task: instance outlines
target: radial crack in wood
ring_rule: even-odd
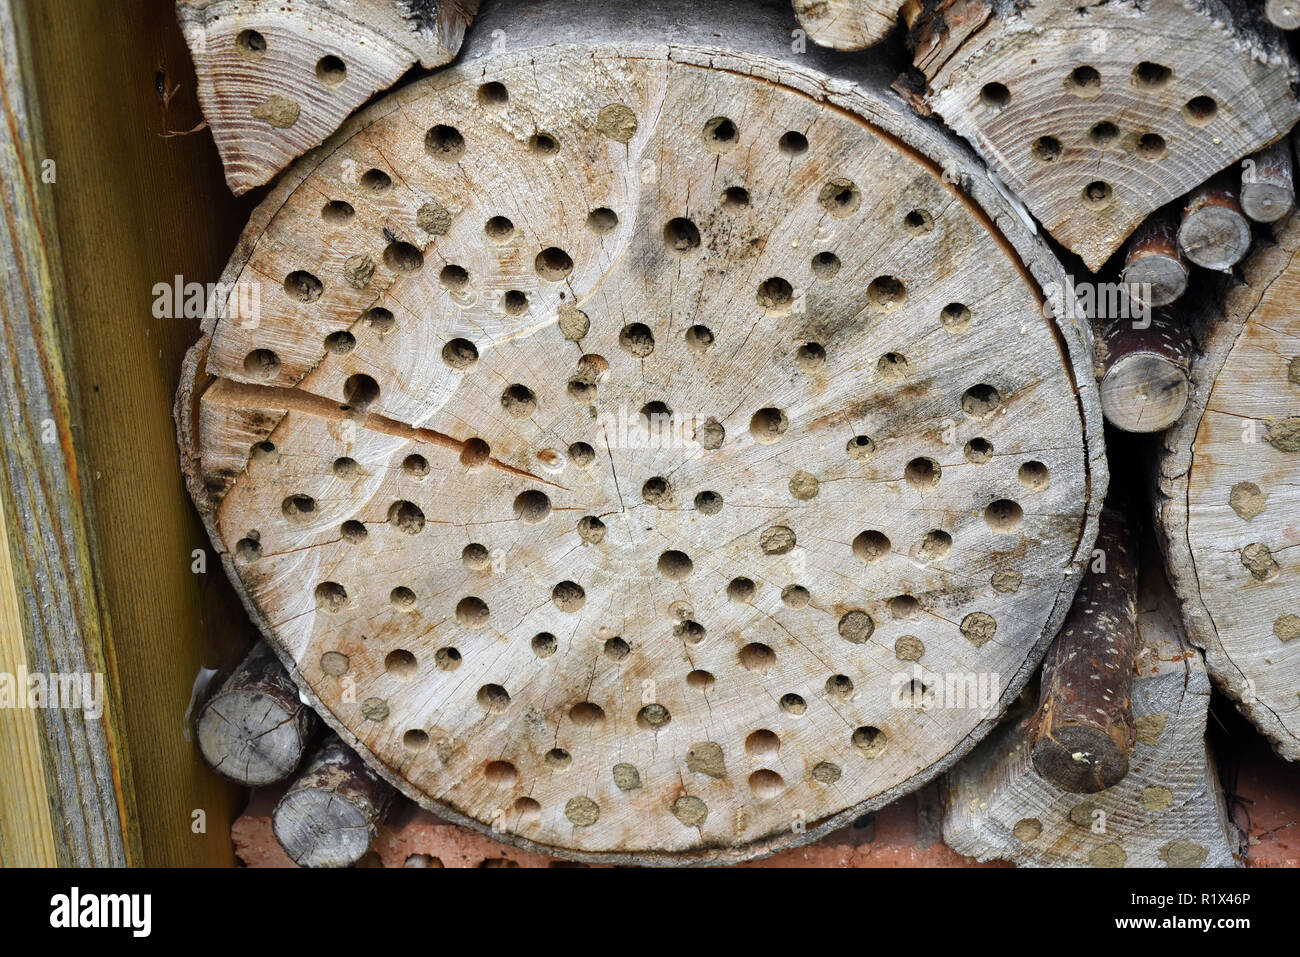
[[[292,171],[256,213],[223,282],[262,291],[256,323],[232,299],[190,356],[176,409],[189,486],[247,606],[323,717],[385,777],[435,812],[513,842],[587,860],[701,863],[743,859],[809,840],[924,783],[974,744],[1023,684],[1064,615],[1091,546],[1106,477],[1087,323],[1046,318],[1039,285],[1064,282],[1060,268],[949,138],[899,105],[874,67],[816,51],[791,55],[783,3],[736,4],[725,46],[692,3],[665,3],[644,17],[534,3],[495,7],[464,62],[378,102]],[[348,279],[346,263],[363,254],[377,265],[362,289]],[[508,30],[510,50],[493,49],[491,30]]]

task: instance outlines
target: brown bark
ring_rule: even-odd
[[[1149,288],[1150,294],[1142,298],[1147,305],[1154,307],[1166,306],[1180,298],[1186,290],[1190,268],[1178,245],[1177,225],[1172,216],[1166,213],[1156,213],[1147,219],[1129,240],[1123,274],[1124,283],[1144,289]]]
[[[1180,417],[1188,401],[1191,347],[1184,324],[1168,309],[1153,312],[1147,326],[1128,318],[1112,320],[1104,329],[1100,343],[1100,388],[1103,413],[1113,426],[1131,432],[1153,432],[1165,429]]]

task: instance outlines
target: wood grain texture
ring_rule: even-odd
[[[373,94],[387,88],[417,63],[429,70],[454,58],[480,0],[299,0],[291,5],[274,0],[177,0],[176,11],[196,65],[199,99],[225,167],[227,181],[236,195],[267,182],[297,156],[320,143]]]
[[[900,8],[904,5],[904,0],[792,0],[793,10],[799,25],[816,44],[844,51],[860,51],[873,46],[883,40],[898,24]]]
[[[60,245],[68,306],[53,313],[72,344],[67,377],[78,409],[71,428],[82,448],[76,466],[83,495],[94,498],[93,557],[111,627],[106,645],[110,686],[128,706],[119,712],[130,749],[135,811],[128,820],[146,865],[232,865],[229,824],[242,805],[241,791],[205,768],[192,737],[190,702],[202,668],[228,671],[244,656],[254,634],[216,562],[175,469],[174,429],[167,412],[184,352],[197,334],[198,317],[154,313],[155,285],[175,280],[206,282],[216,278],[251,204],[231,199],[208,135],[165,136],[167,129],[188,129],[200,120],[186,48],[169,1],[147,0],[130,17],[97,0],[27,5],[35,80],[42,109],[43,152],[57,163],[57,183],[45,187],[53,212],[46,236]],[[207,551],[207,573],[192,572],[195,549]],[[180,90],[164,108],[158,87]],[[203,811],[206,830],[196,833],[195,811]]]
[[[572,29],[562,4],[512,4],[499,21],[520,49],[471,45],[467,61],[377,103],[292,173],[255,216],[224,278],[264,289],[256,327],[228,313],[193,351],[176,410],[190,487],[253,613],[330,725],[404,792],[444,814],[512,841],[594,859],[698,863],[739,859],[808,840],[919,785],[971,745],[1019,688],[1063,614],[1095,532],[1096,497],[1106,484],[1086,328],[1044,320],[1039,284],[1064,277],[961,151],[879,92],[888,80],[831,54],[789,55],[781,3],[738,6],[725,51],[689,4],[640,13],[639,33],[613,9],[588,32],[604,41],[528,49]],[[927,673],[1000,676],[996,704],[935,714],[893,704],[890,680],[919,659]],[[662,415],[694,426],[676,446],[637,449],[600,414]]]
[[[1205,737],[1210,687],[1200,652],[1189,644],[1182,632],[1177,602],[1156,564],[1142,570],[1137,622],[1139,647],[1132,675],[1132,702],[1136,733],[1128,774],[1117,785],[1086,797],[1064,791],[1035,773],[1025,724],[1011,721],[993,734],[943,779],[945,812],[942,835],[951,848],[982,861],[1004,859],[1025,867],[1239,867],[1242,838],[1227,814],[1223,793]]]
[[[1297,68],[1284,42],[1254,4],[1205,0],[1127,0],[1081,7],[1050,2],[963,0],[939,5],[917,26],[915,62],[928,83],[923,102],[970,142],[1052,236],[1081,257],[1090,270],[1098,270],[1152,211],[1174,200],[1216,172],[1282,137],[1300,116],[1291,87]]]
[[[1187,413],[1166,435],[1159,471],[1158,516],[1174,588],[1183,600],[1188,635],[1205,651],[1209,672],[1285,758],[1300,759],[1300,641],[1300,537],[1294,520],[1300,505],[1300,363],[1300,323],[1294,306],[1300,287],[1300,225],[1294,212],[1276,226],[1276,244],[1258,247],[1243,265],[1244,282],[1230,286],[1221,311],[1211,307],[1209,333],[1192,368],[1192,395]]]
[[[76,413],[63,319],[67,311],[47,187],[41,181],[43,103],[34,88],[30,22],[7,0],[0,4],[0,89],[5,124],[0,131],[0,185],[4,222],[0,253],[7,276],[0,302],[0,413],[4,419],[3,480],[7,554],[4,558],[20,601],[21,636],[14,635],[13,659],[37,675],[105,675],[111,668],[100,596],[92,564],[91,509],[80,469],[79,441],[72,432]],[[43,706],[30,715],[39,729],[40,760],[14,773],[29,784],[17,810],[31,815],[29,826],[58,823],[30,853],[43,858],[50,842],[60,865],[121,866],[139,855],[127,825],[131,815],[130,772],[120,734],[121,708],[114,699],[96,716],[91,709]],[[30,723],[16,715],[4,730],[23,737],[9,740],[5,751],[31,758]],[[27,704],[29,684],[14,670],[7,677]],[[30,807],[45,796],[49,808]],[[44,782],[27,776],[45,774]]]

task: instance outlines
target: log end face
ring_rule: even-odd
[[[273,811],[272,826],[276,838],[288,855],[300,866],[312,868],[339,868],[352,866],[364,856],[373,838],[370,822],[360,810],[348,802],[336,799],[334,791],[314,788],[289,791]]]
[[[1181,416],[1188,402],[1189,384],[1186,370],[1163,356],[1150,353],[1134,353],[1119,359],[1107,371],[1100,384],[1101,403],[1104,416],[1110,424],[1125,431],[1143,433],[1157,432],[1169,427]]]
[[[1249,250],[1252,239],[1248,221],[1237,211],[1224,206],[1207,205],[1186,215],[1179,230],[1179,243],[1186,257],[1195,264],[1207,269],[1227,272],[1242,259]]]
[[[1081,725],[1072,725],[1053,729],[1051,737],[1045,734],[1034,744],[1031,755],[1035,770],[1042,778],[1071,793],[1095,793],[1114,786],[1125,777],[1129,769],[1128,752],[1112,736],[1098,728]]]
[[[277,698],[254,691],[238,691],[217,696],[204,708],[197,722],[197,740],[204,758],[212,768],[224,777],[248,787],[261,787],[280,781],[293,772],[302,759],[306,742],[303,730],[312,726],[299,718],[300,707],[290,711]]]

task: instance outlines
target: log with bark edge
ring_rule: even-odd
[[[929,7],[912,32],[916,65],[928,85],[921,102],[977,147],[990,166],[1053,237],[1080,256],[1091,270],[1098,271],[1142,220],[1220,170],[1283,136],[1300,116],[1291,85],[1297,69],[1282,37],[1253,4],[1212,0],[1124,0],[1081,7],[1042,0],[946,0]]]
[[[876,66],[817,51],[792,55],[784,4],[734,4],[720,39],[711,10],[670,2],[631,17],[618,4],[580,15],[563,4],[510,4],[476,26],[464,62],[379,102],[291,173],[256,214],[224,279],[263,290],[256,324],[227,309],[192,353],[177,409],[189,487],[249,608],[325,720],[402,790],[437,813],[519,844],[588,860],[700,863],[738,860],[807,841],[920,785],[969,748],[1017,693],[1063,616],[1091,545],[1105,482],[1089,330],[1073,317],[1045,320],[1038,288],[1065,277],[962,148],[898,104]],[[934,716],[902,705],[894,674],[1001,674],[989,700]],[[491,30],[507,30],[509,50],[492,49]]]
[[[1240,201],[1243,212],[1251,219],[1258,222],[1273,223],[1282,217],[1294,207],[1294,188],[1291,137],[1285,137],[1276,143],[1242,161]]]
[[[1122,277],[1125,284],[1139,293],[1134,298],[1152,307],[1167,306],[1179,299],[1187,289],[1190,268],[1178,245],[1177,222],[1170,211],[1153,213],[1134,233],[1129,241]]]
[[[1098,337],[1101,374],[1099,384],[1103,413],[1111,425],[1129,432],[1156,432],[1167,428],[1181,416],[1187,405],[1189,392],[1189,372],[1192,360],[1192,346],[1184,321],[1168,309],[1157,309],[1144,317],[1111,319]]]
[[[1293,0],[1265,0],[1265,10],[1268,20],[1280,29],[1289,31],[1300,27],[1300,4]]]
[[[1137,631],[1139,649],[1133,662],[1131,685],[1135,737],[1127,774],[1113,786],[1087,797],[1061,789],[1035,771],[1028,733],[1036,718],[1001,727],[943,778],[944,840],[953,849],[982,861],[1006,859],[1020,866],[1163,867],[1230,867],[1238,865],[1242,838],[1227,813],[1223,791],[1205,737],[1211,690],[1200,652],[1187,642],[1180,625],[1178,607],[1157,564],[1149,564],[1140,573]]]
[[[301,701],[297,688],[270,647],[260,641],[214,695],[204,704],[197,721],[197,739],[204,758],[215,771],[238,783],[252,787],[262,786],[282,780],[296,769],[318,724],[315,713]]]
[[[1038,774],[1064,790],[1076,793],[1094,793],[1117,784],[1127,773],[1134,734],[1131,687],[1136,638],[1136,553],[1126,513],[1110,504],[1103,510],[1093,562],[1085,576],[1064,627],[1050,646],[1044,661],[1038,712],[1028,732],[1030,753]]]
[[[1240,191],[1235,171],[1225,171],[1193,190],[1186,199],[1178,234],[1180,248],[1185,256],[1196,265],[1219,271],[1228,271],[1248,253],[1252,240],[1251,226],[1240,204]]]
[[[792,0],[793,10],[799,25],[816,44],[844,51],[857,51],[866,49],[882,41],[897,25],[901,8],[906,0]]]
[[[299,0],[289,5],[276,0],[177,0],[177,15],[195,63],[200,103],[225,167],[228,185],[237,195],[269,181],[296,157],[319,144],[376,92],[387,88],[417,63],[427,69],[448,63],[457,53],[480,0]]]
[[[377,775],[335,735],[330,735],[316,749],[298,777],[281,798],[272,815],[272,825],[276,839],[294,862],[304,867],[333,868],[354,866],[366,854],[386,816],[395,794],[394,789]]]
[[[1300,293],[1300,222],[1294,212],[1276,225],[1275,244],[1259,246],[1241,266],[1245,281],[1229,287],[1222,308],[1199,325],[1208,328],[1192,371],[1192,395],[1186,415],[1165,435],[1158,475],[1160,495],[1157,513],[1173,587],[1183,600],[1187,633],[1206,653],[1207,667],[1218,684],[1288,760],[1300,758],[1300,618],[1300,557],[1294,523],[1300,508],[1300,322],[1295,306]]]

